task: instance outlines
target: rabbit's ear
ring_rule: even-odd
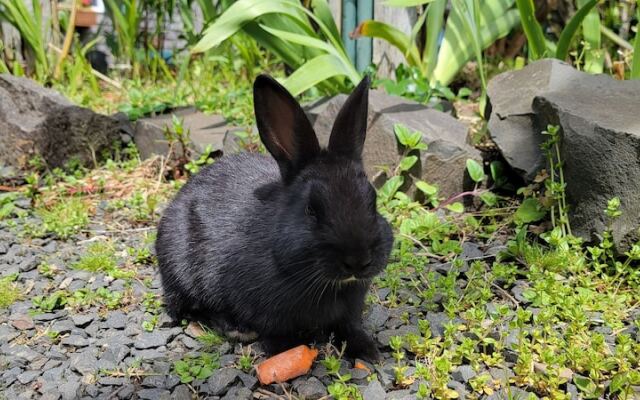
[[[266,148],[278,163],[283,179],[287,180],[293,176],[303,167],[305,163],[314,158],[320,151],[320,147],[314,131],[308,119],[299,104],[289,92],[274,79],[266,75],[259,75],[254,82],[254,107],[257,125],[260,137]]]
[[[330,137],[328,148],[329,152],[342,155],[354,160],[360,161],[365,139],[367,126],[368,104],[368,96],[370,81],[369,77],[365,76],[348,98],[339,113],[334,123]]]

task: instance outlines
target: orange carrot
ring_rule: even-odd
[[[309,371],[313,362],[318,354],[318,349],[311,349],[305,345],[302,345],[273,356],[256,366],[257,376],[260,382],[264,385],[276,382],[277,383],[283,382],[305,374]]]
[[[363,363],[359,361],[356,361],[354,367],[357,369],[365,370],[366,372],[370,374],[371,372],[371,370]]]

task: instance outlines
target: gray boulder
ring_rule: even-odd
[[[640,110],[640,81],[618,81],[601,75],[579,85],[568,92],[554,92],[534,99],[534,108],[545,123],[562,126],[562,139],[561,152],[568,204],[570,205],[570,221],[573,233],[588,240],[594,239],[608,228],[609,221],[604,212],[608,201],[614,197],[620,198],[622,215],[613,221],[611,228],[615,245],[619,251],[625,251],[640,240],[640,120],[638,114]]]
[[[56,91],[42,87],[33,80],[0,73],[0,144],[0,164],[9,165],[22,169],[28,166],[28,161],[37,155],[41,156],[50,168],[61,167],[69,160],[76,159],[86,165],[90,165],[95,157],[99,157],[103,149],[109,149],[113,144],[122,140],[121,133],[126,136],[127,126],[121,119],[96,113],[86,108],[76,106]]]
[[[481,161],[480,152],[467,143],[468,130],[467,126],[445,113],[406,99],[389,95],[380,90],[371,90],[369,96],[369,106],[368,129],[363,155],[366,173],[379,186],[387,176],[386,171],[394,169],[401,159],[402,151],[394,133],[394,124],[401,123],[410,129],[422,132],[424,141],[428,146],[427,151],[422,151],[418,161],[411,171],[413,175],[439,187],[441,196],[449,196],[459,193],[466,187],[466,162],[468,158]],[[327,145],[333,123],[347,96],[339,95],[334,97],[328,102],[319,104],[320,110],[317,116],[311,115],[315,120],[314,127],[321,145]]]
[[[511,167],[527,181],[532,181],[538,172],[546,166],[546,160],[540,148],[545,138],[541,133],[546,127],[533,109],[533,99],[537,96],[553,91],[566,91],[571,89],[582,74],[567,64],[557,60],[547,59],[530,64],[524,69],[502,73],[491,80],[487,86],[488,104],[488,110],[484,113],[488,118],[488,129],[492,138]]]
[[[608,220],[604,212],[608,199],[620,197],[622,215],[612,225],[615,245],[619,251],[624,251],[640,238],[640,134],[639,112],[640,108],[640,81],[618,81],[606,75],[590,75],[575,70],[565,63],[555,60],[543,60],[531,64],[522,70],[498,75],[489,85],[491,112],[489,127],[491,134],[508,162],[528,180],[547,165],[539,145],[544,139],[540,132],[549,124],[561,126],[561,154],[566,185],[566,192],[570,210],[569,216],[573,233],[588,240],[594,239],[608,227]]]
[[[223,139],[226,133],[238,129],[230,127],[222,115],[209,115],[201,112],[192,107],[184,107],[172,111],[172,112],[138,120],[135,127],[134,140],[139,151],[141,158],[146,159],[154,155],[167,155],[169,150],[168,142],[165,136],[165,129],[172,129],[172,116],[174,115],[183,120],[183,127],[190,131],[191,149],[198,155],[203,153],[208,144],[215,151],[223,149]]]

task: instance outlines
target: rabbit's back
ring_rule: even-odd
[[[221,308],[226,306],[218,294],[224,292],[220,285],[225,285],[227,270],[240,267],[248,246],[260,246],[260,243],[251,243],[251,231],[260,228],[266,222],[255,213],[264,205],[256,196],[256,189],[278,183],[279,174],[276,162],[265,156],[254,154],[240,154],[223,158],[204,169],[188,181],[164,212],[159,225],[156,249],[167,303],[174,300],[176,304],[189,303],[198,308]]]

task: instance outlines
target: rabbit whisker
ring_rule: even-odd
[[[309,282],[307,287],[305,289],[300,296],[301,299],[304,299],[306,295],[311,294],[313,290],[317,289],[318,283],[321,283],[323,279],[322,272],[323,271],[317,270],[317,272],[311,276],[313,276],[313,279]]]
[[[331,281],[327,280],[323,288],[318,297],[317,305],[319,306],[323,295],[329,285]]]

